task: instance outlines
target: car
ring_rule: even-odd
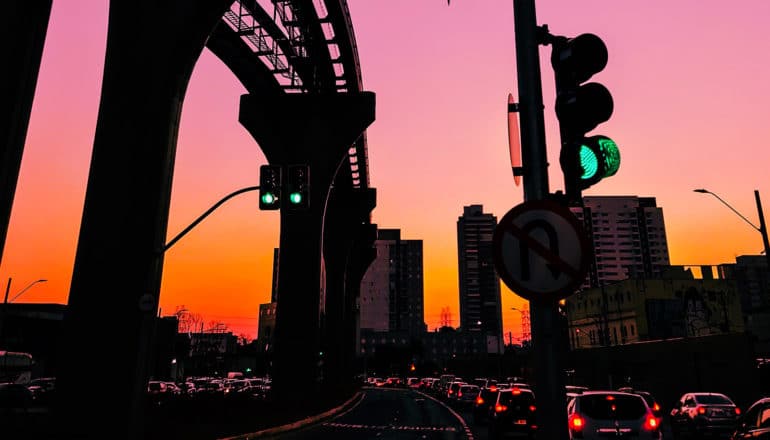
[[[607,437],[630,439],[661,439],[662,435],[660,422],[640,395],[615,391],[605,391],[597,390],[583,392],[574,396],[570,401],[567,408],[567,415],[569,439],[583,439],[587,440],[609,438]]]
[[[646,391],[638,390],[628,387],[618,388],[618,391],[630,393],[635,394],[642,396],[648,405],[652,410],[654,415],[661,421],[663,416],[663,411],[660,405],[651,393]]]
[[[492,386],[481,388],[479,394],[476,399],[473,408],[473,418],[475,424],[483,424],[487,421],[490,409],[496,403],[498,394],[500,389],[495,385]]]
[[[27,388],[32,392],[33,398],[37,403],[49,402],[55,390],[55,385],[56,381],[55,377],[44,377],[42,378],[37,378],[32,380],[26,384]]]
[[[536,421],[536,413],[535,396],[532,390],[520,388],[500,389],[494,405],[490,407],[488,417],[488,439],[499,439],[510,433],[523,434],[533,439],[537,428]]]
[[[446,394],[444,398],[449,401],[453,401],[457,399],[457,394],[461,386],[466,385],[466,382],[458,381],[453,382],[449,383],[447,389]]]
[[[459,387],[457,394],[454,401],[458,406],[463,407],[469,407],[473,405],[478,397],[480,392],[480,388],[476,385],[465,384]]]
[[[770,398],[762,398],[751,404],[743,416],[739,419],[737,427],[729,439],[733,440],[741,440],[745,439],[760,440],[766,440],[770,439]]]
[[[730,436],[738,426],[738,421],[741,411],[729,397],[720,393],[696,392],[684,394],[674,405],[670,413],[671,426],[673,434],[678,437],[685,435],[691,438],[701,438],[708,435]]]

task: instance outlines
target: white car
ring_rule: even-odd
[[[569,439],[586,439],[584,440],[615,438],[657,440],[662,438],[660,420],[654,416],[653,412],[641,396],[634,394],[612,391],[586,391],[581,394],[574,396],[570,401],[567,409],[569,433]]]

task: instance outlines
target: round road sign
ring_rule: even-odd
[[[526,201],[516,206],[505,214],[495,229],[493,237],[493,251],[495,268],[503,281],[515,294],[529,300],[538,299],[563,299],[571,295],[585,280],[591,248],[588,240],[579,221],[569,209],[555,202],[546,200]]]

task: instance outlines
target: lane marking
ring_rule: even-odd
[[[474,440],[473,434],[463,418],[455,411],[450,407],[443,402],[429,395],[417,390],[413,390],[413,391],[426,397],[432,400],[446,408],[452,414],[457,418],[463,428],[465,434],[468,440]]]
[[[323,426],[337,428],[357,429],[374,430],[399,430],[422,431],[431,431],[456,432],[457,428],[451,427],[423,426],[407,426],[385,425],[372,425],[352,424],[346,423],[326,422],[321,424]]]

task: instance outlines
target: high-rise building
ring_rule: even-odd
[[[360,328],[378,331],[405,331],[412,336],[419,336],[425,329],[423,310],[423,240],[405,240],[400,238],[400,229],[379,229],[375,245],[377,256],[362,279],[360,299]]]
[[[458,218],[457,225],[460,305],[460,327],[463,332],[481,332],[487,335],[487,352],[498,353],[502,348],[502,317],[500,283],[493,263],[493,234],[498,220],[493,214],[483,213],[482,205],[464,206],[463,215]]]
[[[594,257],[590,265],[589,273],[583,288],[597,287],[630,278],[649,278],[658,277],[670,264],[663,213],[661,208],[656,206],[655,197],[621,196],[584,196],[583,200],[584,208],[571,208],[583,225],[593,245]]]

